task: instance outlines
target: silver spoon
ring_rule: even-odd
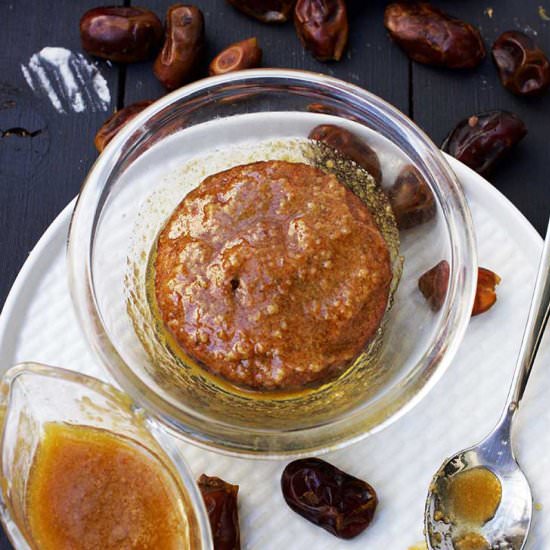
[[[434,477],[429,490],[425,511],[425,536],[429,550],[455,550],[454,540],[461,536],[461,525],[451,523],[442,511],[445,507],[444,487],[448,487],[453,476],[474,468],[486,468],[498,478],[502,491],[500,502],[492,519],[476,530],[488,543],[486,547],[495,550],[521,550],[526,542],[532,515],[532,496],[528,481],[517,463],[511,441],[512,424],[525,390],[549,315],[550,297],[550,224],[545,241],[530,309],[511,387],[504,410],[498,423],[491,433],[478,444],[462,451],[445,461]]]

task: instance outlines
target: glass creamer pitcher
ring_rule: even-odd
[[[173,482],[177,490],[177,508],[187,545],[190,550],[209,550],[213,547],[208,519],[201,495],[192,475],[174,441],[122,392],[94,378],[63,369],[32,363],[23,363],[12,368],[4,375],[0,388],[0,429],[1,433],[0,466],[1,470],[0,515],[7,534],[17,549],[38,548],[30,526],[27,501],[29,478],[38,449],[44,435],[44,427],[51,423],[68,426],[101,430],[132,444],[155,463],[154,467]]]

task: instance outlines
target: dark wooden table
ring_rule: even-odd
[[[527,100],[513,96],[502,87],[490,57],[475,71],[455,72],[413,64],[389,39],[382,24],[385,1],[369,0],[348,0],[351,29],[348,53],[340,63],[320,64],[302,50],[291,24],[280,26],[263,25],[238,13],[222,0],[194,0],[205,14],[209,57],[230,43],[251,36],[257,36],[264,51],[264,66],[298,68],[324,72],[362,86],[392,103],[413,118],[438,145],[450,129],[461,119],[476,112],[493,109],[506,109],[519,114],[529,127],[529,135],[492,176],[491,182],[512,201],[541,233],[545,230],[550,207],[550,92],[541,98]],[[47,46],[61,46],[74,51],[80,51],[78,21],[83,12],[99,3],[95,0],[0,0],[0,258],[0,307],[4,302],[12,283],[36,241],[61,210],[76,194],[96,155],[93,143],[94,134],[107,116],[105,112],[59,114],[47,99],[35,96],[23,77],[21,66],[36,52]],[[501,32],[512,29],[521,30],[535,37],[543,49],[550,54],[550,24],[540,7],[550,14],[550,0],[464,0],[460,2],[434,0],[435,5],[480,27],[488,47]],[[139,100],[160,97],[165,92],[152,74],[150,62],[121,67],[98,61],[98,66],[108,82],[112,98],[110,111]],[[162,18],[171,1],[167,0],[141,0],[138,5],[151,8]],[[0,548],[11,548],[4,537],[0,542]]]

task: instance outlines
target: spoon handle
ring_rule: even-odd
[[[549,224],[545,240],[530,308],[521,346],[515,370],[511,389],[508,397],[506,410],[515,411],[518,407],[524,393],[532,368],[548,319],[550,310],[550,224]]]

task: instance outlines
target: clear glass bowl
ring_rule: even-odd
[[[143,410],[135,406],[128,397],[115,388],[96,379],[67,370],[34,363],[16,365],[5,373],[0,386],[0,405],[2,412],[0,419],[0,460],[2,479],[0,495],[0,517],[13,545],[19,550],[35,548],[29,528],[26,512],[27,483],[36,450],[42,436],[44,425],[49,422],[64,423],[107,430],[130,441],[135,441],[140,447],[150,453],[178,484],[182,500],[181,504],[186,511],[188,528],[189,548],[200,550],[209,550],[213,548],[208,517],[200,492],[188,467],[173,438],[157,428],[157,423],[150,420]]]
[[[471,219],[463,191],[440,151],[410,120],[386,102],[360,88],[323,75],[290,70],[260,69],[205,79],[182,88],[158,100],[120,131],[96,162],[85,181],[73,215],[68,246],[70,288],[76,311],[88,342],[123,389],[174,434],[204,446],[230,453],[265,457],[296,456],[333,449],[381,429],[416,404],[435,383],[452,360],[469,321],[475,290],[476,253]],[[386,314],[382,343],[375,360],[318,389],[299,395],[275,396],[237,392],[198,373],[191,360],[176,354],[159,334],[159,324],[149,308],[147,279],[148,257],[161,227],[184,195],[207,175],[242,162],[282,157],[277,148],[259,147],[267,141],[302,139],[318,124],[339,124],[365,139],[378,152],[383,170],[382,188],[389,188],[404,165],[413,164],[433,190],[437,209],[435,219],[400,234],[403,271],[392,309]],[[451,267],[445,304],[434,314],[418,290],[418,276],[445,258]]]

